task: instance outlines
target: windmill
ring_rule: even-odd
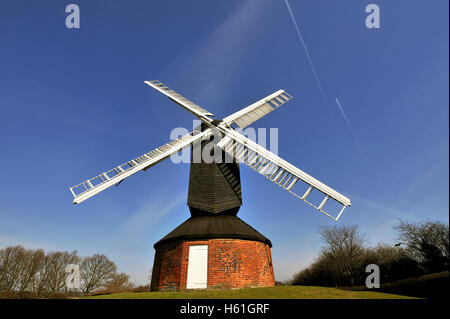
[[[214,115],[171,89],[158,80],[144,82],[199,118],[202,124],[191,132],[147,153],[70,188],[74,198],[73,203],[78,204],[140,171],[145,170],[187,147],[192,147],[191,158],[195,154],[202,153],[215,136],[219,136],[221,140],[212,145],[220,151],[213,162],[205,161],[202,155],[200,161],[191,161],[188,197],[187,203],[191,213],[191,217],[155,244],[155,256],[151,286],[151,290],[178,290],[202,288],[227,288],[253,286],[274,286],[274,279],[270,248],[272,244],[268,239],[236,216],[242,203],[239,163],[243,163],[285,190],[335,221],[339,219],[346,207],[351,205],[350,199],[329,187],[240,133],[241,130],[293,98],[282,89],[221,120],[213,119]],[[335,216],[324,210],[328,201],[333,201],[341,207]],[[323,199],[317,203],[310,201],[309,197],[314,190],[323,195]],[[305,189],[299,195],[296,189],[300,183]]]

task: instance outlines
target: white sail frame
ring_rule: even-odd
[[[145,170],[154,165],[169,157],[173,154],[191,145],[195,142],[211,134],[213,129],[208,129],[202,132],[196,131],[185,135],[141,156],[129,161],[110,170],[102,173],[79,184],[69,188],[74,197],[73,203],[78,204],[106,189],[107,188],[117,184],[126,178],[142,170]],[[81,188],[81,192],[76,191]]]
[[[350,199],[331,188],[298,168],[265,148],[232,129],[226,128],[221,128],[225,136],[217,145],[238,160],[243,162],[248,166],[297,197],[312,206],[325,215],[337,221],[342,214],[345,208],[352,205]],[[336,217],[332,216],[322,209],[330,197],[342,205],[342,208]],[[321,203],[317,206],[306,200],[314,188],[324,194],[325,196]],[[309,185],[308,190],[301,196],[291,191],[298,179]],[[247,148],[247,153],[244,154],[245,150],[242,148]]]
[[[340,218],[345,208],[352,205],[350,199],[309,175],[283,159],[234,130],[232,124],[244,128],[272,111],[291,99],[293,97],[283,90],[279,90],[266,97],[227,117],[217,125],[209,116],[213,116],[213,114],[172,90],[158,80],[144,82],[159,91],[184,108],[198,117],[203,122],[210,128],[203,131],[195,131],[130,161],[85,181],[75,186],[69,188],[74,197],[73,203],[80,203],[111,186],[116,185],[126,178],[140,171],[145,170],[199,140],[214,134],[215,130],[219,130],[225,137],[217,145],[237,160],[242,162],[284,189],[315,208],[322,213],[336,221]],[[341,204],[342,208],[335,218],[322,209],[330,198]],[[314,189],[325,195],[324,199],[317,206],[308,201],[308,197]],[[300,180],[310,186],[304,194],[300,196],[292,191],[293,186]],[[76,191],[81,188],[81,192]]]

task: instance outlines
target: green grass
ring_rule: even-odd
[[[367,291],[351,291],[332,288],[309,286],[276,286],[276,287],[229,290],[194,291],[184,292],[130,292],[118,293],[85,297],[87,299],[409,299],[414,297],[402,296],[398,295]]]

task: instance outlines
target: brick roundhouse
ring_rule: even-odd
[[[187,289],[187,278],[189,259],[190,246],[207,246],[207,288],[216,289],[222,289],[252,287],[265,287],[274,285],[274,277],[270,247],[272,246],[270,241],[236,216],[228,215],[220,215],[218,216],[204,216],[192,217],[155,244],[155,256],[151,288],[152,291],[174,290],[178,291]],[[205,233],[206,228],[209,232]]]

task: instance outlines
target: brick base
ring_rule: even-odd
[[[186,286],[189,251],[189,246],[194,245],[208,245],[208,289],[225,289],[251,287],[263,287],[274,286],[274,277],[270,247],[266,244],[258,241],[235,239],[212,239],[208,240],[184,241],[169,242],[156,248],[152,277],[151,288],[152,291],[175,291],[186,290]]]

